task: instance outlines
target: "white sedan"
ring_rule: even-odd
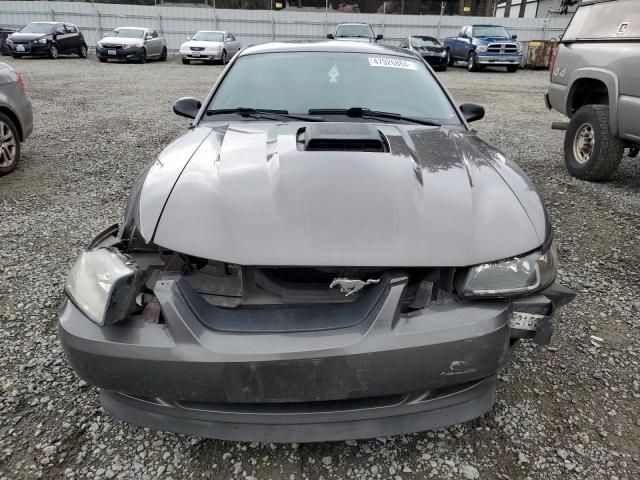
[[[206,63],[213,62],[219,62],[226,65],[228,59],[232,57],[240,50],[240,43],[230,32],[222,31],[199,31],[186,42],[182,44],[179,51],[184,64],[189,64],[194,60],[200,60]]]

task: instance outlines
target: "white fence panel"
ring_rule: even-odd
[[[400,39],[409,35],[430,35],[442,38],[456,35],[463,25],[477,23],[491,23],[504,25],[522,41],[558,38],[568,23],[569,18],[499,18],[423,15],[393,15],[344,13],[320,10],[313,12],[214,9],[202,7],[148,6],[78,2],[40,1],[0,1],[0,26],[17,28],[33,21],[66,21],[77,24],[92,47],[112,29],[121,26],[134,26],[155,28],[166,37],[169,50],[177,50],[186,37],[199,30],[218,29],[231,31],[245,45],[281,40],[315,40],[325,38],[327,33],[333,32],[339,22],[367,22],[373,25],[375,31],[384,35],[383,43],[397,45]]]

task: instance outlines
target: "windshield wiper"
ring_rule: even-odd
[[[373,118],[396,120],[405,121],[425,125],[438,127],[442,125],[437,122],[430,120],[405,116],[397,113],[379,111],[371,110],[367,108],[356,107],[352,107],[347,109],[311,109],[307,112],[311,115],[317,114],[324,115],[346,115],[350,117]]]
[[[274,117],[294,119],[312,122],[321,122],[325,119],[321,117],[307,115],[289,114],[287,110],[269,109],[258,109],[247,107],[236,107],[238,108],[217,109],[207,110],[207,115],[234,114],[238,114],[244,117],[259,118],[269,118],[275,120],[279,119]]]

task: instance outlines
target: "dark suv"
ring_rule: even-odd
[[[56,22],[32,22],[19,31],[9,36],[7,40],[7,45],[14,58],[20,58],[27,55],[32,56],[48,56],[55,59],[61,54],[78,54],[82,59],[87,57],[87,46],[84,37],[76,25],[68,23]]]

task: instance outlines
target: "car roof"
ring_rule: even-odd
[[[208,33],[225,33],[228,31],[224,30],[199,30],[195,33],[201,33],[199,32]]]
[[[350,25],[356,25],[371,26],[370,24],[363,22],[345,22],[337,25],[337,26]]]
[[[500,27],[507,28],[502,25],[492,24],[472,24],[471,27]]]
[[[29,22],[32,24],[47,24],[52,25],[63,24],[63,22],[54,22],[42,21],[38,21],[36,22]]]
[[[143,30],[151,30],[150,28],[140,27],[136,27],[120,26],[122,27],[118,27],[114,28],[114,30],[123,29]]]
[[[420,38],[424,39],[426,38],[431,39],[435,39],[437,38],[427,35],[411,35],[408,37],[413,38]]]
[[[240,56],[264,53],[314,52],[356,53],[377,54],[383,54],[415,58],[413,54],[399,47],[344,40],[329,40],[327,41],[303,42],[272,42],[250,46],[240,52]]]

